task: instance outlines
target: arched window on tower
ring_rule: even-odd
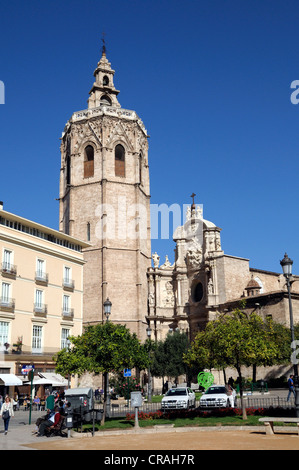
[[[124,177],[125,175],[125,150],[123,146],[119,144],[115,146],[115,176],[119,176]]]
[[[100,99],[100,106],[111,106],[112,104],[110,97],[107,95],[103,95]]]
[[[142,184],[142,153],[140,153],[139,156],[139,183]]]
[[[66,158],[66,184],[69,185],[71,184],[71,161],[69,153]]]
[[[66,185],[70,185],[71,183],[71,155],[70,157],[71,151],[71,145],[70,138],[67,138],[66,153]]]
[[[84,153],[84,178],[88,178],[93,176],[94,174],[94,149],[91,145],[87,145],[85,148]]]
[[[106,74],[103,78],[103,84],[104,86],[108,86],[109,84],[109,78]]]

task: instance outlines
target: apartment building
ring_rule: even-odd
[[[54,370],[53,355],[66,346],[69,335],[80,335],[82,331],[83,309],[83,267],[84,263],[82,250],[90,245],[73,237],[5,211],[0,202],[0,377],[2,385],[5,385],[5,374],[12,374],[21,377],[24,365],[33,364],[36,372],[50,372]]]

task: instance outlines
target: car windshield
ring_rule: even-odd
[[[226,394],[226,388],[224,387],[211,387],[204,393],[207,394],[224,394],[222,393]]]
[[[186,395],[186,390],[184,389],[173,389],[169,390],[166,394],[166,396],[181,395]]]

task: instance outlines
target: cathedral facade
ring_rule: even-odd
[[[149,322],[157,340],[164,339],[168,332],[175,330],[186,331],[191,341],[197,332],[203,329],[207,323],[215,318],[217,314],[229,314],[238,308],[247,313],[256,312],[264,318],[271,317],[274,321],[290,326],[289,303],[286,280],[282,273],[271,272],[250,267],[248,259],[225,254],[221,245],[220,228],[213,223],[203,218],[202,207],[193,204],[187,209],[186,222],[175,230],[173,237],[175,245],[175,260],[172,265],[166,255],[164,264],[160,264],[160,257],[156,252],[152,256],[154,266],[148,269],[148,283],[149,289],[147,322]],[[292,290],[291,294],[293,307],[294,323],[299,323],[299,277],[294,275],[292,279]]]
[[[114,72],[103,48],[102,56],[94,72],[95,80],[89,93],[88,108],[74,113],[66,124],[61,140],[60,209],[60,230],[89,244],[84,250],[84,275],[83,326],[105,321],[103,303],[108,297],[112,303],[111,321],[126,324],[143,342],[146,337],[146,326],[150,326],[153,333],[152,339],[163,339],[169,331],[176,329],[187,332],[190,339],[220,312],[228,313],[240,306],[240,300],[247,300],[242,305],[247,312],[257,311],[264,317],[271,316],[275,320],[285,324],[289,324],[289,311],[286,283],[282,274],[251,268],[248,259],[225,254],[221,244],[221,229],[213,223],[203,218],[202,208],[193,202],[187,210],[186,222],[175,230],[173,237],[175,248],[175,260],[172,265],[166,257],[164,264],[160,263],[160,254],[151,253],[149,168],[148,159],[148,135],[143,123],[135,111],[122,108],[118,100],[119,91],[114,87]],[[294,321],[299,322],[299,277],[293,276],[292,295],[294,303]]]

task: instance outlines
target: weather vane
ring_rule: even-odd
[[[104,31],[102,34],[102,42],[103,44],[102,49],[102,53],[106,55],[106,48],[105,39],[105,35],[106,35]]]

